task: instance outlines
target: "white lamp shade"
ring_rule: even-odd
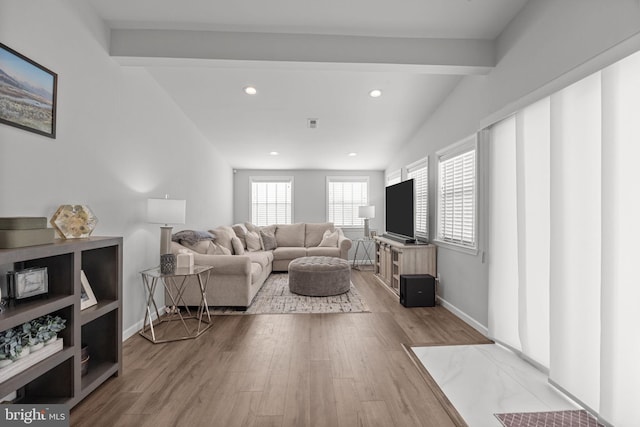
[[[184,224],[186,215],[186,200],[158,199],[148,199],[147,208],[147,214],[148,222],[152,223],[169,224]]]
[[[359,206],[358,209],[358,217],[361,218],[367,218],[372,219],[370,218],[375,218],[375,206],[371,205],[369,206]]]

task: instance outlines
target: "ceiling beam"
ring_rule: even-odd
[[[111,34],[110,55],[125,65],[153,65],[173,60],[191,63],[195,60],[205,60],[223,64],[240,61],[255,64],[296,64],[304,66],[329,67],[333,66],[387,70],[398,70],[446,74],[487,74],[495,65],[495,44],[488,40],[379,37],[239,32],[132,29],[112,29]]]

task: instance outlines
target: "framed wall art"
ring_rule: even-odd
[[[55,138],[56,120],[57,74],[40,65],[5,45],[0,42],[0,123],[5,124],[53,138]]]

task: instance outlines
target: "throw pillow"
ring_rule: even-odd
[[[213,240],[217,237],[215,235],[207,231],[186,230],[182,230],[172,235],[172,241],[177,242],[181,244],[187,243],[193,245],[202,241]]]
[[[243,246],[243,248],[246,248],[246,243],[245,238],[246,232],[249,230],[242,224],[236,224],[232,226],[232,228],[236,235],[240,240]]]
[[[260,237],[258,233],[254,231],[248,231],[245,236],[246,241],[247,245],[247,250],[251,252],[256,251],[260,251],[261,249],[261,241]]]
[[[339,234],[337,230],[333,231],[327,230],[323,233],[323,237],[321,243],[317,246],[322,247],[337,247],[339,236]]]
[[[243,255],[245,251],[245,249],[239,237],[233,237],[231,241],[233,247],[233,251],[235,255]]]
[[[249,222],[245,222],[244,224],[246,228],[248,231],[257,232],[259,231],[259,227],[258,227],[253,224]]]
[[[262,246],[263,250],[267,251],[268,250],[272,250],[277,248],[277,243],[275,235],[275,227],[265,227],[260,230],[260,235],[262,242]]]

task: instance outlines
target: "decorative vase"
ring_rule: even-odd
[[[55,334],[48,340],[44,342],[44,344],[45,346],[53,343],[57,340],[57,334]]]
[[[175,272],[176,264],[176,254],[162,254],[161,259],[160,266],[162,274],[171,274]]]
[[[6,367],[7,366],[14,362],[10,359],[3,359],[1,360],[0,361],[0,368]]]

